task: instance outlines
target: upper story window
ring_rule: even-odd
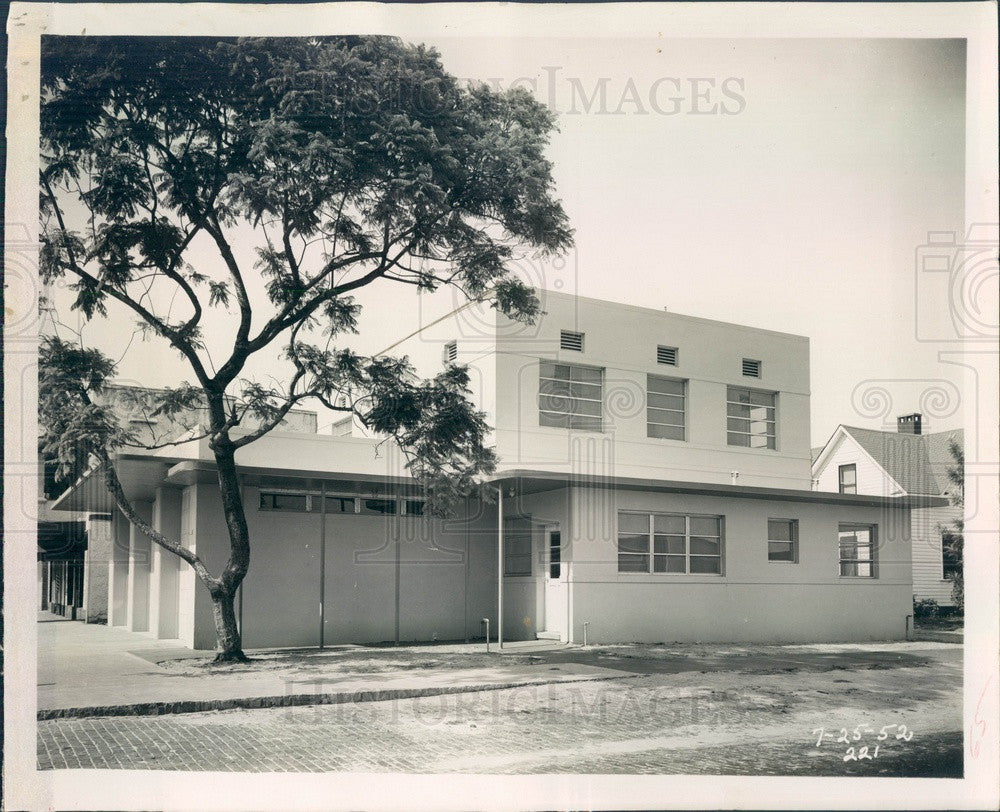
[[[584,334],[580,332],[562,330],[560,336],[560,348],[563,350],[568,350],[582,352],[584,349]]]
[[[723,548],[722,517],[678,514],[655,514],[620,512],[618,516],[618,571],[634,573],[722,574]]]
[[[839,529],[839,546],[840,576],[877,578],[877,526],[868,524],[840,524]]]
[[[776,393],[731,386],[727,388],[727,445],[754,448],[776,449]]]
[[[583,366],[541,361],[539,367],[539,425],[546,426],[601,432],[603,427],[603,369]]]
[[[742,374],[746,377],[760,378],[762,370],[762,362],[759,360],[744,358],[742,361]]]
[[[768,519],[768,560],[792,563],[798,563],[798,521],[787,519]]]
[[[647,374],[647,436],[666,439],[685,440],[685,387],[685,381]]]
[[[657,348],[657,363],[662,364],[676,366],[678,362],[678,348],[659,345]]]
[[[839,492],[843,494],[857,494],[857,479],[856,464],[847,464],[838,466]]]
[[[453,340],[445,343],[443,350],[443,361],[445,364],[454,363],[457,358],[457,342]]]

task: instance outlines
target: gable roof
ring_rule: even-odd
[[[960,446],[964,445],[964,431],[960,429],[923,435],[917,435],[847,426],[841,426],[846,431],[907,494],[943,494],[951,488],[946,471],[953,463],[948,447],[949,442],[953,437]]]

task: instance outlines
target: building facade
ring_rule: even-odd
[[[897,418],[897,431],[881,431],[841,425],[817,453],[812,473],[821,490],[895,497],[907,495],[915,501],[908,533],[912,548],[913,595],[916,600],[931,599],[943,606],[953,606],[952,589],[953,577],[961,565],[942,545],[943,531],[954,528],[955,521],[962,518],[962,509],[949,503],[953,486],[948,477],[948,469],[956,465],[948,447],[953,440],[960,448],[964,448],[964,432],[960,430],[925,433],[921,414],[909,414]],[[933,503],[921,506],[920,499],[932,499]],[[938,497],[949,499],[942,504]]]
[[[901,529],[909,526],[910,497],[813,491],[809,439],[809,346],[803,337],[539,290],[543,313],[534,325],[519,324],[473,303],[439,315],[421,310],[422,326],[389,350],[409,356],[421,374],[431,375],[450,362],[468,366],[476,404],[486,413],[500,461],[497,472],[454,518],[429,517],[399,450],[341,420],[327,433],[275,431],[240,451],[238,456],[252,541],[251,566],[238,603],[246,647],[481,638],[483,619],[502,620],[504,639],[554,638],[569,642],[820,641],[904,638],[911,613],[911,548]],[[109,572],[109,622],[204,649],[214,645],[210,600],[192,572],[122,521],[90,473],[60,499],[56,509],[112,512],[115,541]],[[208,444],[201,441],[148,454],[121,454],[118,465],[130,497],[161,532],[180,538],[218,572],[229,551]]]

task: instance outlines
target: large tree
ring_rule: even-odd
[[[193,380],[155,395],[154,412],[172,418],[198,406],[207,413],[197,437],[206,437],[214,457],[231,550],[223,571],[213,575],[196,553],[161,535],[138,515],[124,493],[115,468],[116,450],[143,443],[119,424],[103,393],[116,368],[105,354],[62,336],[49,336],[43,345],[39,395],[46,447],[59,458],[64,473],[97,464],[120,511],[152,541],[189,562],[213,597],[220,661],[244,661],[232,600],[250,564],[250,538],[240,492],[236,452],[276,427],[292,408],[309,400],[353,414],[374,432],[395,438],[436,511],[444,511],[496,464],[483,415],[471,407],[466,370],[451,366],[431,380],[419,380],[406,358],[360,356],[341,342],[357,327],[358,307],[349,294],[368,285],[399,283],[429,290],[448,284],[518,320],[532,320],[539,309],[534,294],[508,270],[517,249],[557,253],[571,245],[571,234],[544,153],[554,121],[550,112],[523,90],[499,92],[450,77],[435,50],[385,37],[255,39],[47,37],[43,39],[40,184],[42,223],[40,272],[44,282],[66,278],[83,318],[132,316],[147,331],[179,352]],[[253,357],[275,357],[280,348],[289,374],[279,385],[259,382],[249,371]],[[246,268],[246,244],[253,244],[256,261]],[[217,350],[220,330],[226,335],[221,359]]]

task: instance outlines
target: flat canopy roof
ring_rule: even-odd
[[[592,488],[614,488],[620,490],[657,492],[753,499],[875,507],[905,507],[912,508],[948,506],[949,500],[944,497],[914,496],[887,496],[856,494],[847,494],[799,489],[789,489],[663,480],[645,478],[562,473],[523,469],[502,471],[491,480],[491,484],[510,483],[521,494],[539,493],[569,487]]]
[[[771,488],[617,476],[613,477],[526,469],[513,469],[499,472],[488,483],[511,485],[521,494],[541,493],[569,487],[699,495],[733,498],[891,508],[921,508],[947,506],[948,498],[922,495],[891,496],[845,494],[798,489]],[[185,486],[196,482],[216,482],[215,465],[207,461],[123,456],[117,460],[119,476],[128,498],[152,500],[157,487],[165,485]],[[392,476],[257,466],[238,466],[244,484],[280,487],[280,480],[311,480],[318,490],[321,481],[331,488],[373,492],[383,488],[419,490],[419,484],[409,476]],[[56,511],[108,512],[114,507],[97,468],[92,469],[53,503],[52,509]]]

